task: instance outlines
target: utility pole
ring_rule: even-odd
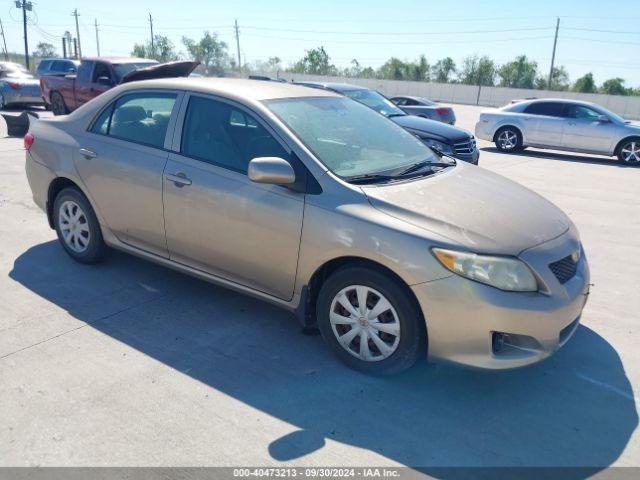
[[[29,69],[29,57],[28,48],[27,25],[27,11],[32,11],[33,6],[32,2],[24,0],[16,0],[15,2],[16,8],[21,8],[23,11],[23,26],[24,38],[25,58],[25,62],[27,70]]]
[[[238,68],[239,72],[240,71],[242,67],[241,57],[240,53],[239,32],[238,23],[236,18],[235,23],[235,28],[234,26],[237,48]]]
[[[559,16],[557,19],[553,49],[549,77],[547,87],[549,89],[551,89],[551,85],[554,67],[556,50],[560,20]]]
[[[97,55],[99,58],[100,54],[99,36],[98,32],[99,32],[98,28],[98,24],[97,19],[94,19],[95,32],[96,38]]]
[[[151,55],[152,59],[155,54],[154,34],[153,31],[153,19],[151,13],[149,13],[150,32],[151,38]]]
[[[0,31],[3,39],[4,47],[4,55],[5,61],[8,61],[8,52],[6,44],[6,40],[4,32],[3,25],[1,19],[0,20]]]
[[[77,50],[77,55],[81,60],[82,56],[81,43],[79,30],[78,17],[79,15],[77,9],[76,7],[71,15],[75,17],[76,30]]]
[[[63,58],[67,59],[67,41],[65,37],[62,37],[62,44]]]

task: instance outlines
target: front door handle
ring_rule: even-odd
[[[96,152],[90,149],[84,148],[80,148],[79,151],[80,154],[87,159],[90,159],[95,158],[98,156]]]
[[[191,179],[187,178],[186,174],[183,172],[177,172],[174,174],[166,174],[165,177],[168,180],[174,183],[175,186],[180,187],[191,185],[192,183]]]

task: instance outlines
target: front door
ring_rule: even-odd
[[[246,174],[249,159],[266,156],[289,159],[290,153],[263,124],[242,107],[206,96],[191,95],[181,131],[180,153],[171,153],[165,169],[163,195],[166,235],[170,258],[175,261],[285,300],[291,299],[293,295],[304,209],[304,195],[281,186],[258,184],[250,181]]]
[[[617,126],[611,122],[603,122],[599,120],[601,113],[587,106],[578,104],[567,104],[566,111],[567,122],[563,134],[563,147],[568,149],[585,150],[607,154],[610,152],[613,139]]]
[[[74,155],[76,167],[97,209],[101,214],[112,232],[124,243],[161,256],[167,257],[162,200],[163,173],[168,156],[165,145],[168,127],[179,94],[168,92],[137,92],[120,97],[101,113],[89,131],[78,137],[79,146]]]

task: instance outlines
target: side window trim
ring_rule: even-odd
[[[172,140],[174,136],[177,119],[183,105],[184,104],[185,92],[171,89],[141,89],[139,90],[132,90],[124,92],[113,99],[105,106],[97,112],[87,127],[86,132],[103,137],[146,147],[167,151],[171,151]],[[163,147],[159,147],[109,135],[113,115],[117,102],[124,97],[134,94],[152,94],[159,93],[165,94],[169,93],[177,95],[176,97],[165,135],[164,143]],[[92,131],[100,116],[108,109],[111,109],[108,122],[107,134]]]

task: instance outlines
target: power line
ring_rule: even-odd
[[[459,30],[453,31],[427,32],[383,32],[387,35],[406,35],[410,36],[423,35],[450,35],[488,33],[504,33],[509,32],[532,31],[551,30],[553,27],[530,27],[526,28],[517,28],[490,30],[473,30],[463,31]],[[268,27],[246,26],[243,28],[255,30],[300,33],[329,34],[360,35],[367,35],[380,36],[382,32],[376,31],[360,31],[356,32],[342,31],[301,30],[297,29],[285,29]]]

